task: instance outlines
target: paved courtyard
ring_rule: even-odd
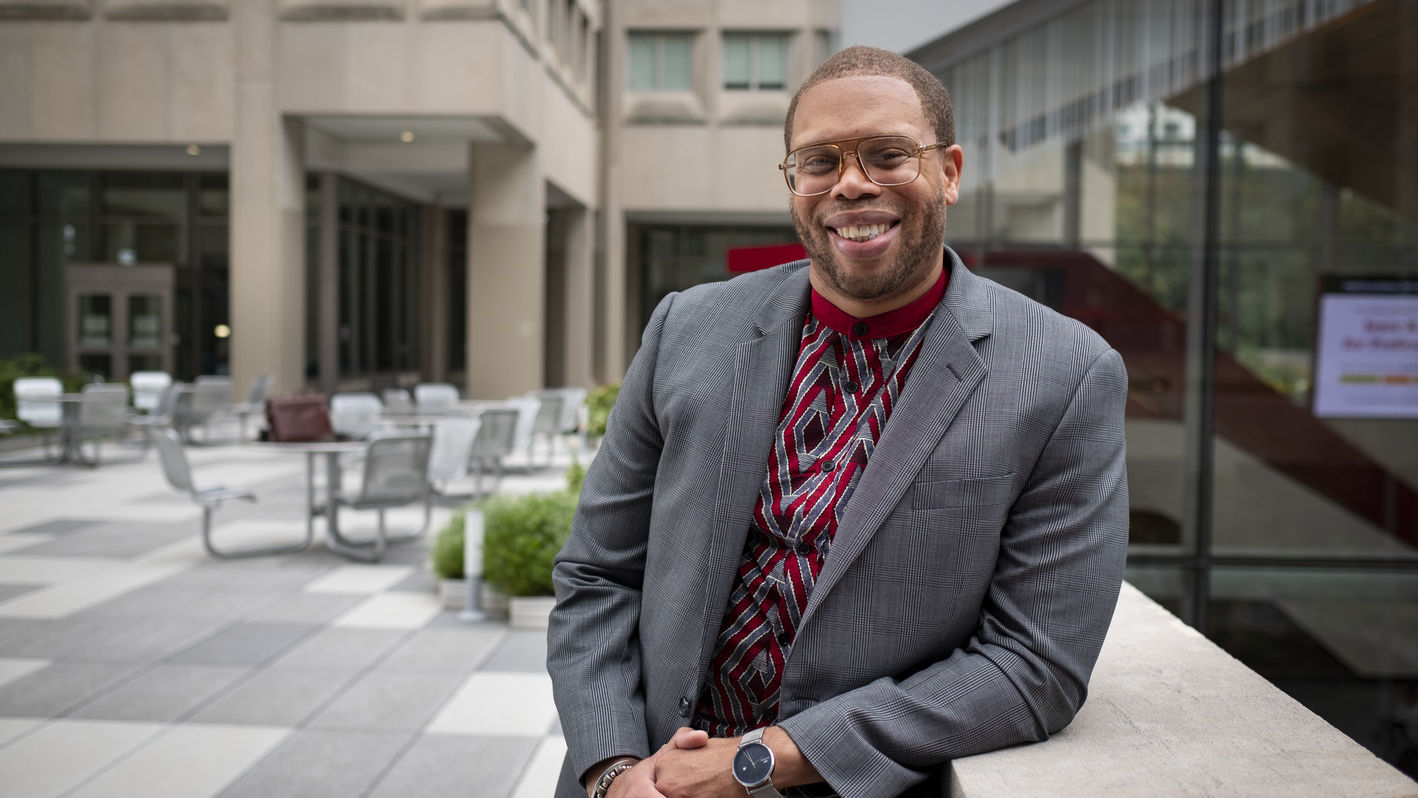
[[[207,556],[199,540],[200,509],[165,483],[154,451],[135,461],[133,450],[106,449],[102,467],[12,464],[38,454],[33,450],[0,454],[0,795],[28,798],[189,798],[262,796],[543,798],[550,795],[564,750],[545,667],[545,632],[514,630],[501,621],[466,623],[440,606],[427,562],[430,538],[394,546],[379,564],[357,564],[327,551],[319,541],[307,552],[224,562]],[[298,539],[304,525],[304,459],[249,444],[188,448],[197,483],[252,489],[260,501],[226,503],[215,519],[224,542]],[[563,452],[556,468],[509,474],[500,490],[511,492],[559,488],[568,457]],[[345,511],[340,522],[353,538],[373,529],[374,512]],[[390,529],[416,527],[423,515],[418,510],[390,512]],[[452,513],[443,508],[435,513],[433,531]]]

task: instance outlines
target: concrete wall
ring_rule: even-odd
[[[953,761],[949,798],[1056,798],[1060,796],[1108,796],[1112,798],[1155,798],[1159,796],[1275,797],[1364,796],[1371,798],[1411,798],[1418,795],[1418,785],[1260,677],[1129,585],[1125,584],[1114,620],[1091,681],[1088,700],[1072,724],[1047,741]]]

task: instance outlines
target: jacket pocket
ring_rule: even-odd
[[[947,480],[917,483],[910,491],[912,509],[931,509],[996,506],[1010,501],[1014,474],[1010,473],[992,477]]]

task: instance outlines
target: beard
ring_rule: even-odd
[[[863,301],[870,301],[893,295],[941,263],[946,223],[946,204],[944,186],[939,186],[931,203],[919,208],[919,213],[900,214],[899,249],[896,259],[882,271],[863,271],[843,262],[831,240],[832,233],[816,219],[843,210],[873,207],[873,201],[854,202],[848,201],[819,205],[812,220],[803,220],[791,198],[789,203],[794,228],[811,261],[839,293]]]

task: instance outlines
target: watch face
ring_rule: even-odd
[[[771,777],[774,761],[771,749],[758,741],[741,747],[735,754],[733,766],[736,779],[745,786],[751,786],[763,783]]]

